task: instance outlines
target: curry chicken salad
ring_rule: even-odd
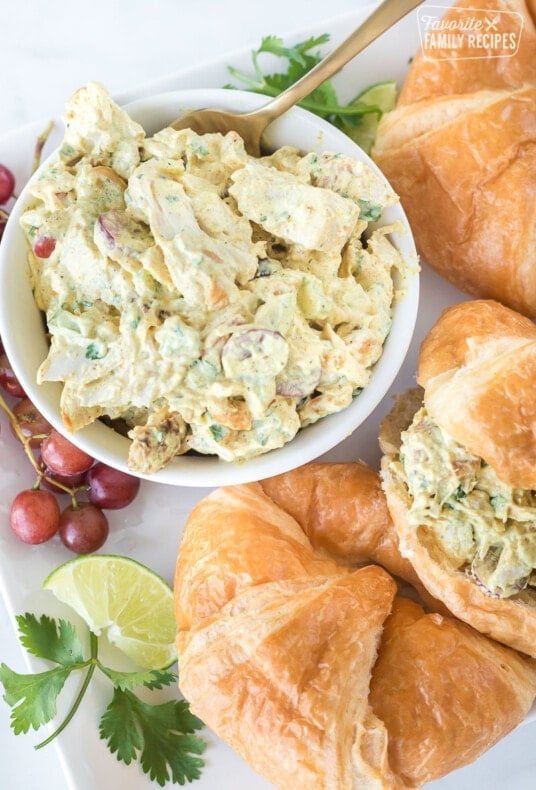
[[[388,236],[404,230],[401,225],[370,226],[397,197],[372,169],[347,156],[329,153],[303,155],[289,146],[258,159],[250,157],[237,133],[198,135],[190,130],[164,129],[151,137],[114,103],[100,84],[93,82],[76,92],[66,108],[64,140],[58,158],[44,167],[31,187],[34,200],[21,219],[29,245],[30,275],[38,307],[46,313],[51,348],[39,371],[39,381],[63,381],[61,408],[65,425],[74,432],[102,416],[121,424],[131,440],[128,464],[132,470],[151,475],[177,455],[190,451],[218,456],[227,461],[242,461],[290,442],[299,429],[347,406],[367,384],[391,326],[397,272],[401,289],[410,269]]]
[[[395,462],[393,471],[405,482],[413,502],[406,517],[412,525],[426,531],[455,568],[467,571],[490,593],[496,597],[507,598],[529,587],[536,588],[536,492],[512,487],[501,480],[496,471],[481,458],[470,453],[434,422],[423,406],[416,414],[411,425],[401,436],[402,441],[399,461]]]

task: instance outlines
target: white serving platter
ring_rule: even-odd
[[[0,414],[0,592],[13,630],[15,615],[30,611],[75,619],[70,611],[56,603],[52,596],[39,589],[48,572],[72,557],[56,538],[44,545],[31,547],[20,543],[9,531],[8,516],[11,500],[18,491],[34,483],[33,473],[17,441],[11,436],[5,415]],[[171,582],[182,529],[191,507],[207,494],[209,489],[177,488],[143,481],[140,495],[127,509],[110,513],[111,533],[103,551],[131,556],[147,564]],[[74,721],[49,749],[55,749],[68,790],[115,790],[123,785],[131,790],[146,790],[156,787],[135,763],[127,767],[112,756],[98,735],[98,720],[109,700],[110,686],[96,679]],[[377,469],[380,455],[377,439],[380,419],[391,408],[392,395],[414,384],[418,346],[444,307],[468,297],[445,283],[424,265],[421,276],[419,317],[410,352],[388,395],[360,428],[322,459],[333,461],[364,460]],[[535,785],[536,755],[531,745],[535,725],[523,725],[473,764],[427,786],[431,790],[471,790],[485,786],[493,790],[527,790]],[[335,78],[340,97],[349,100],[370,83],[388,79],[402,81],[409,61],[420,45],[416,18],[413,13],[372,45]],[[201,779],[191,786],[195,790],[263,790],[272,786],[255,774],[231,749],[205,730],[203,734],[209,744],[205,754],[206,765]],[[220,87],[230,80],[225,66],[229,64],[247,72],[250,68],[249,48],[182,72],[165,76],[117,98],[122,104],[157,92],[192,87]],[[20,185],[28,177],[35,140],[45,123],[36,123],[0,137],[0,160],[12,168]],[[362,8],[353,14],[324,22],[314,30],[308,28],[292,37],[296,42],[313,34],[330,33],[332,47],[354,27],[367,11]],[[42,666],[21,653],[16,671],[35,671]],[[24,736],[28,753],[43,736],[44,730]],[[61,139],[61,124],[59,120],[47,147],[50,151]],[[22,764],[19,769],[20,783],[7,790],[28,790]],[[69,686],[62,696],[68,698],[75,691]],[[0,787],[4,786],[0,765]],[[0,740],[4,751],[5,738]],[[0,646],[0,661],[4,660]]]

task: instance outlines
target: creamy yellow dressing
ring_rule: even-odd
[[[400,459],[395,468],[407,486],[413,500],[408,515],[411,524],[425,528],[455,568],[468,569],[491,594],[501,597],[508,597],[524,589],[527,585],[536,586],[536,492],[513,488],[501,481],[495,471],[484,461],[468,452],[433,421],[423,407],[415,416],[412,424],[402,435]]]
[[[350,158],[334,154],[304,156],[288,147],[258,160],[248,156],[237,133],[200,135],[188,130],[165,129],[150,138],[110,98],[103,86],[93,82],[76,92],[65,113],[66,131],[59,159],[44,169],[31,188],[35,203],[23,214],[22,225],[28,239],[31,279],[38,305],[46,314],[51,340],[50,351],[39,372],[39,381],[63,381],[61,408],[65,421],[74,431],[102,416],[127,422],[131,441],[130,468],[152,474],[177,455],[192,450],[231,461],[248,459],[289,442],[300,428],[348,405],[367,383],[391,326],[395,270],[405,277],[409,270],[387,235],[402,229],[392,226],[372,231],[364,245],[362,233],[397,198],[373,171]],[[40,258],[38,241],[44,237],[52,240],[53,252]]]

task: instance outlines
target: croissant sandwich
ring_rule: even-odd
[[[401,397],[391,414],[383,421],[380,438],[384,487],[403,555],[409,559],[429,594],[443,601],[453,614],[482,632],[536,658],[536,400],[533,393],[536,380],[536,327],[529,319],[493,301],[483,300],[453,305],[443,313],[421,346],[417,381],[423,387]]]
[[[510,37],[518,48],[498,55],[493,48],[487,50],[488,57],[447,50],[421,51],[413,60],[395,110],[382,117],[372,155],[397,192],[406,211],[420,255],[434,269],[456,287],[476,297],[493,298],[529,316],[536,317],[536,0],[464,0],[448,10],[441,21],[446,31],[481,11],[479,18],[493,20],[500,33]]]
[[[449,616],[425,613],[421,605],[397,594],[395,579],[379,565],[352,566],[342,561],[347,555],[362,562],[367,552],[381,554],[386,563],[403,572],[409,567],[398,551],[398,545],[377,475],[361,464],[315,464],[268,481],[216,490],[194,508],[186,525],[175,573],[175,604],[181,690],[195,713],[265,778],[278,787],[305,790],[415,788],[475,759],[523,719],[536,694],[535,663]],[[296,519],[273,499],[292,504]],[[382,550],[381,523],[387,536]]]

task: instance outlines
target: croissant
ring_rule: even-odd
[[[400,554],[397,535],[381,490],[381,481],[378,473],[361,461],[350,463],[311,463],[277,476],[260,481],[263,490],[280,508],[288,513],[299,523],[315,551],[335,559],[340,563],[356,565],[372,561],[386,568],[390,573],[418,587],[420,581],[411,563]]]
[[[423,389],[404,394],[381,427],[383,486],[399,539],[399,550],[412,564],[427,592],[442,601],[454,615],[480,631],[536,658],[536,409],[533,393],[536,379],[536,328],[531,321],[498,303],[482,299],[448,307],[421,345],[417,380]]]
[[[536,317],[536,95],[536,0],[463,0],[444,14],[444,25],[460,20],[460,9],[467,9],[466,19],[481,8],[491,20],[494,11],[507,12],[500,16],[500,32],[512,32],[519,47],[513,56],[496,57],[491,49],[487,58],[463,57],[447,51],[439,51],[431,58],[421,51],[412,62],[395,109],[381,119],[372,155],[400,197],[406,211],[418,249],[424,260],[451,284],[474,296],[495,299],[529,316]]]
[[[314,549],[298,522],[262,490],[275,489],[274,480],[215,490],[195,507],[187,522],[177,562],[174,589],[181,690],[195,713],[267,780],[284,789],[415,788],[476,758],[523,719],[536,694],[536,671],[534,663],[448,616],[425,613],[421,605],[398,596],[395,582],[387,571],[375,564],[356,569],[332,559],[348,542],[338,524],[339,537],[329,542],[331,556]],[[371,508],[370,497],[381,501],[371,507],[387,514],[377,475],[360,464],[314,464],[312,484],[307,478],[308,467],[275,480],[297,502],[323,478],[322,490],[329,494],[330,484],[339,493],[341,521],[349,517],[348,530],[356,532],[351,520],[360,507],[344,498],[356,494],[365,511]],[[336,497],[330,498],[325,523],[337,519]],[[313,505],[318,513],[316,542],[324,504],[319,498]],[[359,557],[367,551],[367,539],[355,538]],[[377,547],[378,535],[373,528],[370,549]]]

